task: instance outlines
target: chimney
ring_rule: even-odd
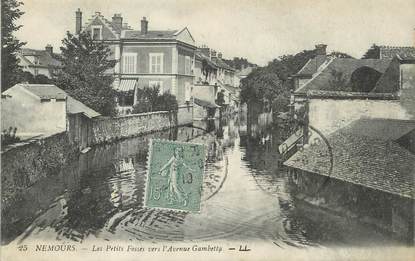
[[[78,8],[78,10],[76,12],[76,25],[75,32],[76,34],[80,34],[80,33],[82,29],[82,11],[81,13],[80,8]]]
[[[222,53],[220,51],[218,54],[218,58],[222,59]]]
[[[45,48],[46,53],[47,51],[52,57],[53,53],[53,47],[49,44],[47,44]]]
[[[210,55],[211,53],[211,58],[216,58],[217,56],[217,52],[215,50],[211,50],[211,51]]]
[[[205,46],[207,45],[201,45],[203,46],[198,49],[202,52],[201,53],[208,57],[210,57],[210,51],[209,47]]]
[[[315,45],[315,50],[317,55],[326,55],[326,51],[327,45],[323,44],[319,44]]]
[[[121,15],[122,14],[114,14],[114,16],[112,18],[112,24],[114,24],[117,28],[122,29],[123,25],[123,19]]]
[[[141,34],[143,35],[147,34],[148,30],[148,20],[147,22],[146,17],[142,17],[144,18],[141,21]]]

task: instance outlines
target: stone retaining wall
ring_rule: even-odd
[[[93,145],[111,141],[158,131],[178,126],[186,125],[192,123],[192,118],[193,106],[180,106],[177,112],[170,112],[164,111],[135,114],[111,118],[104,117],[95,119],[92,120],[92,126],[88,136],[88,145]]]
[[[178,107],[177,116],[177,125],[180,126],[192,124],[193,118],[193,111],[194,107],[191,105],[182,105]]]
[[[12,200],[19,192],[32,185],[40,179],[56,173],[70,161],[75,155],[75,148],[71,145],[67,136],[66,131],[53,135],[15,144],[9,147],[1,153],[1,177],[2,199],[2,209],[10,205]]]
[[[18,196],[21,191],[37,182],[41,178],[56,174],[76,155],[76,151],[82,150],[86,147],[117,140],[172,128],[181,125],[190,124],[192,121],[192,106],[179,107],[179,112],[154,112],[130,115],[112,118],[106,117],[102,117],[90,120],[86,119],[79,121],[69,121],[69,131],[8,146],[6,150],[1,153],[1,165],[2,209],[10,204]],[[73,117],[84,117],[80,114]]]
[[[106,142],[149,133],[166,129],[177,126],[176,125],[175,115],[169,112],[151,112],[149,113],[135,114],[111,118],[100,118],[92,120],[92,125],[89,144],[90,145],[98,144]]]

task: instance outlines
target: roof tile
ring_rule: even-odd
[[[51,66],[53,67],[57,67],[61,66],[61,64],[56,58],[51,55],[45,50],[38,50],[26,48],[22,48],[20,52],[23,57],[30,56],[34,56],[38,57],[38,64],[33,64],[30,60],[26,58],[26,61],[30,63],[35,66],[40,66],[47,67]]]
[[[294,92],[297,94],[306,94],[310,90],[323,90],[332,91],[332,87],[330,81],[332,78],[332,71],[341,72],[343,77],[346,79],[348,86],[352,74],[355,70],[361,67],[369,67],[374,69],[381,73],[384,73],[391,61],[390,59],[386,59],[382,60],[378,59],[365,59],[343,58],[334,58],[327,63],[325,67],[320,70],[316,75],[301,87]]]
[[[330,135],[328,139],[333,151],[333,168],[330,175],[330,155],[327,146],[321,145],[311,145],[303,150],[296,153],[284,163],[287,166],[326,176],[340,180],[405,197],[414,199],[415,155],[398,144],[394,140],[408,131],[415,129],[415,123],[412,121],[405,121],[377,119],[378,120],[359,120],[344,128]]]
[[[63,90],[54,85],[38,84],[18,84],[17,86],[21,86],[26,90],[37,96],[41,99],[67,99],[67,113],[72,114],[82,113],[86,116],[90,118],[100,116],[100,114],[86,105],[70,96]]]

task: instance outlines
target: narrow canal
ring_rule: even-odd
[[[21,243],[39,239],[57,239],[63,242],[99,240],[113,241],[117,240],[154,242],[163,241],[199,241],[218,240],[275,241],[276,247],[331,246],[365,246],[395,243],[390,235],[380,232],[376,229],[347,218],[338,216],[296,200],[292,192],[285,168],[278,166],[278,134],[270,128],[253,128],[253,132],[248,136],[246,131],[247,127],[242,119],[236,118],[221,122],[200,122],[198,127],[185,127],[120,141],[109,145],[97,147],[82,156],[70,166],[51,178],[45,179],[32,186],[20,200],[18,206],[4,213],[3,222],[7,222],[7,226],[3,227],[3,244]],[[204,143],[209,149],[205,177],[201,213],[181,213],[143,208],[142,202],[145,185],[147,146],[149,138],[157,138]]]

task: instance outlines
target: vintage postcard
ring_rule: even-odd
[[[141,0],[1,0],[1,232],[0,261],[108,260],[369,260],[415,260],[415,0]]]

